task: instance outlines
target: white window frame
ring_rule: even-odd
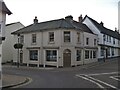
[[[37,34],[32,34],[32,44],[36,44],[37,42]],[[35,41],[34,42],[34,40],[35,40]]]
[[[85,50],[85,59],[89,59],[90,57],[90,51],[89,50]]]
[[[80,32],[77,32],[77,43],[80,43]]]
[[[45,57],[47,62],[57,62],[58,58],[58,50],[51,49],[47,49],[46,51],[45,49]],[[56,51],[56,58],[55,56],[56,60],[47,60],[47,51]],[[54,52],[50,52],[50,54],[53,54],[53,53]],[[53,55],[52,56],[51,58],[53,58]]]
[[[81,61],[81,59],[82,51],[80,50],[76,50],[76,61]],[[79,53],[80,56],[78,56],[78,51]],[[79,58],[79,59],[78,60],[78,58]]]
[[[39,54],[38,50],[29,50],[29,60],[32,61],[38,61]],[[31,59],[31,52],[33,51],[37,51],[37,56],[33,57],[33,59]],[[34,58],[38,57],[37,58],[37,59]]]
[[[55,40],[54,36],[55,38],[54,32],[49,32],[49,42],[54,42],[54,38]],[[53,35],[53,36],[50,35],[54,34]]]
[[[63,32],[64,38],[64,42],[66,43],[67,41],[67,43],[71,42],[71,32],[69,31],[65,31]],[[65,34],[66,32],[70,34]],[[70,38],[69,39],[69,40],[66,39]]]

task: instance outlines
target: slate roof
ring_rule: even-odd
[[[59,19],[48,21],[35,24],[32,24],[24,28],[18,30],[12,33],[13,34],[18,34],[27,33],[34,32],[38,32],[46,30],[56,29],[56,30],[61,28],[62,29],[73,29],[80,30],[84,30],[85,32],[92,33],[90,29],[84,24],[80,23],[78,26],[78,22],[77,22],[73,20],[71,20],[69,21],[63,18],[61,19]]]
[[[86,15],[84,19],[87,17],[91,20],[91,21],[98,29],[101,33],[105,34],[120,40],[120,34],[117,32],[107,28],[103,26],[99,23],[93,19],[89,17]]]
[[[9,15],[13,13],[7,8],[7,7],[5,3],[0,1],[0,11],[2,11],[8,14]]]
[[[19,22],[13,22],[15,23],[6,24],[6,26],[15,25],[13,24],[21,23]]]

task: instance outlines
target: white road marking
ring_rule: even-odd
[[[99,86],[100,88],[104,88],[101,84],[103,84],[112,88],[116,89],[116,90],[120,90],[120,89],[118,89],[118,88],[112,85],[102,81],[98,79],[97,79],[90,76],[97,76],[97,75],[110,75],[110,74],[118,74],[119,72],[109,72],[109,73],[96,73],[96,74],[78,74],[78,75],[76,75],[76,76],[84,79],[89,81]],[[117,78],[115,78],[117,80]],[[102,83],[100,84],[100,83]],[[113,78],[114,78],[114,77]],[[119,80],[120,80],[120,79]]]
[[[91,78],[91,79],[103,84],[108,86],[117,90],[120,90],[120,89],[112,85],[102,81],[94,78],[87,75],[85,75],[89,78]]]
[[[110,78],[115,80],[120,81],[120,79],[119,79],[115,77],[120,77],[120,76],[110,76]]]
[[[104,75],[114,74],[118,74],[120,72],[111,72],[107,73],[102,73],[90,74],[86,74],[90,76],[91,76]]]
[[[76,76],[89,81],[95,84],[101,88],[104,89],[104,87],[98,83],[94,81],[83,76],[77,75]]]

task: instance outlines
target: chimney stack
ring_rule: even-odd
[[[103,26],[104,26],[104,24],[101,20],[100,25]]]
[[[35,24],[39,23],[38,22],[37,16],[35,16],[34,23]]]
[[[82,14],[78,17],[78,21],[81,22],[82,22],[83,19]]]
[[[65,20],[69,21],[72,21],[73,20],[73,16],[69,15],[70,16],[66,16],[65,19]]]

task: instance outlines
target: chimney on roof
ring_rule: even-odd
[[[70,21],[74,20],[73,19],[73,16],[71,15],[68,16],[67,17],[66,15],[65,20]]]
[[[100,25],[103,26],[104,26],[104,24],[101,20]]]
[[[38,22],[37,16],[35,16],[34,23],[35,24],[39,23]]]
[[[116,27],[115,28],[115,32],[119,33],[119,29],[118,31]]]
[[[115,31],[117,31],[117,28],[115,26]]]
[[[83,19],[82,14],[78,17],[78,21],[81,22],[82,22]]]

